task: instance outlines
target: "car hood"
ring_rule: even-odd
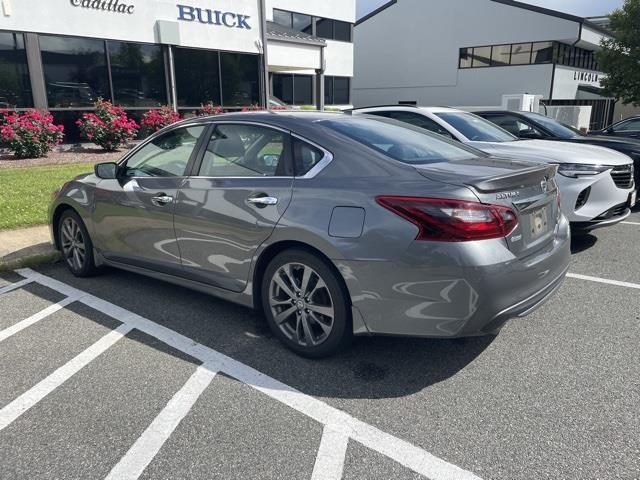
[[[545,163],[577,163],[595,165],[610,165],[614,166],[628,164],[632,162],[631,158],[614,150],[594,145],[587,145],[565,142],[553,142],[542,140],[519,140],[519,141],[495,143],[491,142],[468,142],[469,145],[492,155]]]
[[[607,136],[599,135],[591,135],[583,137],[576,137],[577,142],[584,142],[588,143],[593,141],[602,142],[601,146],[611,145],[612,148],[623,147],[629,150],[640,151],[640,139],[626,138],[619,138]]]

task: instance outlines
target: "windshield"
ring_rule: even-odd
[[[485,155],[472,149],[456,144],[437,135],[424,131],[416,131],[406,125],[393,120],[385,119],[371,119],[360,117],[350,117],[333,120],[324,120],[319,123],[375,150],[379,151],[389,157],[404,163],[417,165],[445,161],[453,161],[473,159]]]
[[[487,142],[508,142],[515,141],[516,137],[492,123],[478,116],[464,112],[436,112],[435,115],[445,121],[463,135],[470,141]]]
[[[582,132],[556,120],[537,113],[527,112],[521,112],[522,115],[538,123],[558,137],[563,138],[573,138],[583,136]]]

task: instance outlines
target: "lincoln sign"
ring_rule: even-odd
[[[71,0],[71,4],[74,6],[96,10],[100,10],[108,12],[113,12],[125,14],[133,14],[135,9],[134,5],[126,4],[117,0]]]
[[[231,28],[238,28],[250,30],[251,26],[247,22],[250,16],[229,12],[224,12],[217,10],[204,9],[195,7],[178,4],[178,20],[188,21],[191,22],[196,21],[200,23],[226,27]]]

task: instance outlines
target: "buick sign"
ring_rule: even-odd
[[[238,28],[250,30],[251,28],[248,21],[251,17],[246,15],[229,12],[223,12],[218,10],[202,9],[202,8],[178,4],[178,20],[192,22],[196,21],[203,24],[207,24],[219,26],[224,26],[230,28]]]

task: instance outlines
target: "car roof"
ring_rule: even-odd
[[[393,111],[391,110],[399,111],[421,111],[429,113],[439,113],[450,112],[469,113],[462,110],[444,106],[423,106],[401,105],[386,105],[382,106],[375,106],[361,107],[350,110],[355,112],[374,111]]]

